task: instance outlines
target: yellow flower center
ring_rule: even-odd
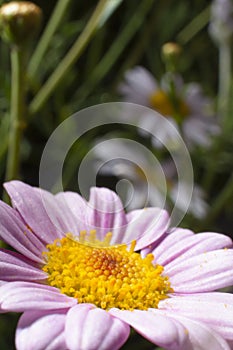
[[[162,115],[176,117],[177,115],[180,117],[186,117],[189,113],[189,109],[186,103],[180,99],[177,100],[177,106],[174,105],[170,99],[167,93],[162,90],[156,90],[149,98],[149,100],[151,107],[161,113]]]
[[[145,310],[149,308],[156,308],[160,300],[167,298],[167,294],[172,291],[168,278],[162,275],[163,267],[159,265],[153,265],[152,262],[154,258],[152,254],[149,254],[143,259],[140,254],[134,252],[136,241],[132,242],[129,250],[125,244],[110,246],[111,233],[108,233],[103,241],[96,240],[95,231],[91,231],[88,238],[85,231],[80,233],[80,237],[77,239],[69,233],[63,238],[55,240],[54,243],[47,245],[48,251],[43,253],[46,260],[43,270],[48,273],[48,284],[55,287],[59,288],[61,292],[67,295],[78,299],[78,303],[91,303],[103,309],[109,309],[113,307],[129,310],[138,309]]]

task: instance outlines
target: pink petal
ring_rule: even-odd
[[[140,210],[135,210],[131,212],[127,215],[128,224],[123,241],[128,244],[133,240],[137,240],[137,242],[135,250],[139,250],[148,246],[158,241],[164,234],[168,227],[169,223],[169,217],[167,212],[158,208],[147,208]]]
[[[166,310],[172,310],[175,314],[179,314],[193,320],[199,321],[207,325],[212,328],[218,333],[225,339],[233,340],[233,295],[226,293],[206,293],[202,294],[201,293],[197,294],[184,296],[177,296],[164,300],[159,303],[159,308]]]
[[[27,224],[37,236],[46,243],[50,243],[57,238],[61,237],[65,234],[66,229],[63,224],[62,217],[62,212],[58,206],[52,194],[44,190],[32,187],[19,181],[12,181],[4,184],[4,188],[5,187],[11,198],[13,206],[20,214],[24,220]]]
[[[0,249],[0,279],[6,281],[30,281],[42,280],[47,278],[47,274],[40,269],[30,260],[24,257],[20,254],[2,249]]]
[[[67,348],[64,334],[66,311],[53,311],[49,312],[41,311],[30,311],[23,314],[19,320],[16,332],[16,346],[17,350],[63,350]]]
[[[205,253],[192,257],[186,259],[186,260],[171,266],[171,263],[167,268],[165,267],[164,274],[168,276],[171,283],[171,285],[175,292],[184,293],[205,292],[212,291],[229,286],[233,285],[233,271],[232,267],[233,257],[233,252],[230,248],[229,250],[218,250]]]
[[[12,208],[4,203],[0,201],[0,238],[25,256],[37,262],[43,263],[42,255],[41,254],[44,249],[45,251],[45,245],[41,243],[38,239],[24,223],[16,211]]]
[[[86,218],[87,203],[78,193],[72,192],[62,192],[55,195],[55,198],[59,207],[60,207],[63,213],[62,215],[62,219],[66,227],[65,232],[70,232],[78,236],[80,231],[87,229],[87,224],[85,220]]]
[[[112,316],[109,313],[90,304],[80,304],[70,309],[67,315],[66,327],[65,328],[67,346],[71,350],[111,350],[117,350],[124,344],[129,335],[130,330],[128,325]]]
[[[87,223],[91,226],[89,227],[97,230],[98,238],[103,239],[107,232],[111,231],[113,233],[112,242],[110,243],[122,243],[122,239],[125,225],[127,224],[126,217],[122,203],[120,199],[117,194],[110,190],[106,188],[91,188],[90,197],[87,210],[88,210]]]
[[[188,337],[185,328],[177,321],[171,318],[165,316],[160,310],[154,309],[153,308],[154,312],[137,310],[132,311],[128,311],[116,309],[110,309],[109,313],[132,326],[137,332],[150,341],[155,344],[168,350],[178,350],[185,349],[183,350],[191,349]]]
[[[174,319],[174,321],[180,322],[184,327],[192,345],[192,347],[187,349],[194,350],[205,350],[209,349],[214,350],[230,350],[228,343],[217,333],[215,331],[204,324],[190,319],[174,313],[170,313],[166,311],[165,314],[169,317]],[[153,309],[152,313],[155,310]],[[182,349],[186,350],[187,348]]]
[[[184,235],[179,241],[181,230],[176,230],[175,232],[170,234],[165,240],[165,245],[163,240],[159,247],[161,253],[158,258],[158,252],[156,248],[153,253],[156,259],[156,263],[163,265],[168,265],[173,266],[179,262],[184,261],[188,258],[210,251],[223,248],[232,246],[232,240],[227,236],[221,234],[210,232],[201,233],[190,235],[188,230],[188,234]],[[168,246],[166,243],[166,239],[169,240],[174,244]],[[185,231],[183,229],[183,234]]]
[[[63,309],[68,308],[76,304],[77,300],[60,293],[58,289],[56,288],[45,285],[29,282],[10,282],[5,284],[0,287],[0,311],[3,312],[11,311],[16,312],[20,312],[36,310]]]
[[[160,258],[164,253],[175,245],[177,241],[179,242],[183,242],[183,240],[187,237],[192,236],[195,234],[191,231],[186,229],[178,228],[173,230],[171,233],[167,233],[167,234],[161,242],[154,248],[154,244],[151,250],[151,248],[145,250],[143,248],[142,252],[143,256],[149,253],[153,253],[156,262],[162,264],[163,264],[163,259]],[[144,250],[145,251],[146,254],[144,254]]]

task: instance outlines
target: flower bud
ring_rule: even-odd
[[[39,29],[41,22],[42,16],[42,12],[40,8],[36,5],[30,2],[25,1],[21,2],[14,1],[5,4],[0,7],[0,28],[1,34],[4,40],[12,44],[19,45],[23,45],[32,39]]]
[[[173,42],[167,42],[169,43],[165,43],[162,47],[162,58],[165,64],[168,71],[175,71],[177,70],[178,62],[182,50],[181,46]]]

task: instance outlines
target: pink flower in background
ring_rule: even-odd
[[[169,218],[166,212],[157,208],[138,210],[125,214],[120,200],[116,194],[105,188],[92,188],[89,203],[77,194],[72,192],[60,193],[54,196],[43,190],[31,187],[17,180],[4,184],[12,200],[13,208],[0,201],[0,238],[19,252],[1,249],[0,254],[1,275],[0,300],[0,312],[23,312],[18,324],[16,334],[16,349],[21,350],[65,350],[110,350],[119,349],[129,336],[130,326],[151,342],[165,349],[226,350],[232,348],[233,334],[233,295],[216,291],[233,284],[232,263],[233,259],[232,242],[230,238],[224,235],[210,232],[201,233],[196,235],[191,231],[178,228],[168,231]]]
[[[178,127],[178,123],[181,127],[183,136],[188,146],[198,145],[208,147],[211,143],[211,138],[215,135],[219,133],[220,129],[215,119],[211,110],[210,101],[203,93],[201,86],[196,83],[191,83],[184,85],[182,78],[178,75],[174,76],[170,74],[165,75],[160,84],[148,70],[140,66],[139,65],[125,73],[125,80],[119,85],[119,92],[125,102],[130,102],[135,103],[153,108],[164,116],[171,118],[171,122]],[[177,107],[172,101],[170,94],[168,81],[171,77],[174,82],[175,91],[177,99],[176,101]],[[156,128],[158,125],[150,126],[150,128]],[[143,124],[143,116],[142,118],[142,126]]]

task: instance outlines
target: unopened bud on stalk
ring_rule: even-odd
[[[182,50],[181,46],[176,43],[172,42],[167,42],[169,43],[165,43],[162,47],[162,58],[165,64],[168,71],[176,71],[177,69],[178,63]]]
[[[5,4],[0,7],[0,28],[1,34],[4,40],[10,43],[18,46],[23,45],[31,40],[38,30],[39,30],[42,18],[42,11],[38,6],[33,3],[25,1],[21,2],[14,1]]]

